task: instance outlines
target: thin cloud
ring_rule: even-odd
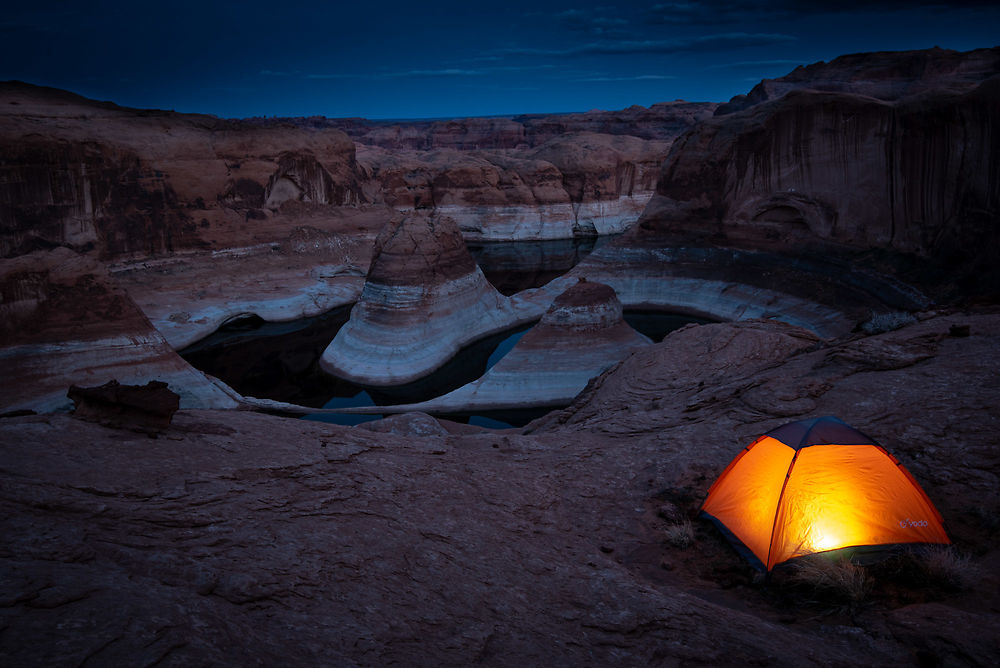
[[[585,9],[570,9],[555,14],[554,19],[570,29],[598,36],[617,34],[624,35],[629,24],[628,20],[618,15],[611,16],[603,15],[607,12],[616,10],[610,7],[597,7]]]
[[[749,67],[789,66],[796,66],[804,64],[805,61],[788,59],[775,59],[771,60],[741,61],[711,65],[705,67],[705,69],[735,69]]]
[[[673,2],[659,2],[648,9],[647,22],[665,24],[697,24],[716,25],[723,23],[785,19],[849,12],[891,12],[909,10],[922,10],[945,11],[968,9],[991,8],[996,6],[995,0],[961,0],[947,3],[940,0],[813,0],[807,3],[794,0],[779,0],[775,2],[763,3],[750,0],[729,0],[705,2],[692,0]]]
[[[442,76],[446,77],[453,76],[481,76],[485,74],[485,71],[480,69],[471,69],[444,68],[446,69],[418,69],[386,74],[387,77],[437,77]]]
[[[304,78],[321,80],[328,79],[345,79],[366,78],[362,75],[354,74],[328,73],[311,73],[304,75]]]
[[[515,47],[502,50],[502,52],[512,55],[564,56],[593,55],[658,54],[668,54],[689,51],[697,51],[746,46],[766,45],[794,41],[797,37],[778,33],[759,33],[732,32],[726,33],[658,40],[605,40],[563,49],[555,49],[524,47]]]
[[[576,81],[585,82],[614,82],[637,81],[657,81],[677,79],[677,77],[672,75],[648,75],[625,76],[597,76],[580,78]]]

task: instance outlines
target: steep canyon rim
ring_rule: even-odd
[[[39,414],[0,418],[0,501],[5,544],[0,556],[0,657],[8,663],[267,663],[704,664],[994,664],[1000,652],[997,536],[1000,318],[995,263],[1000,205],[1000,49],[960,54],[938,50],[857,55],[799,69],[724,105],[680,105],[547,120],[553,136],[483,149],[497,120],[344,132],[329,124],[245,123],[162,112],[141,112],[25,86],[4,87],[0,115],[3,137],[2,412],[35,407]],[[348,428],[233,410],[240,402],[194,371],[173,352],[243,312],[285,322],[357,301],[372,277],[384,285],[441,285],[473,272],[449,229],[479,234],[452,206],[509,232],[505,209],[538,212],[521,234],[587,235],[621,219],[578,205],[637,196],[649,196],[639,222],[543,287],[474,293],[538,314],[581,278],[610,286],[625,307],[680,305],[725,321],[680,329],[603,372],[568,406],[522,428],[499,433],[412,413]],[[980,572],[973,591],[936,589],[880,594],[861,610],[832,612],[763,594],[740,559],[699,529],[693,548],[670,547],[664,531],[693,512],[709,483],[751,438],[789,420],[834,413],[871,434],[904,462],[942,511],[947,532]],[[182,410],[157,438],[85,422],[59,412],[69,383],[98,384],[110,376],[132,383],[160,377],[182,390]],[[374,243],[388,220],[402,229],[436,211],[451,227],[410,240],[431,255],[455,259],[441,280],[430,263],[392,263],[373,269]],[[906,311],[905,326],[879,334],[853,330],[875,311]],[[529,122],[509,119],[503,137],[530,137]],[[415,138],[412,146],[388,147],[364,135]],[[398,237],[388,249],[404,260],[406,244]]]

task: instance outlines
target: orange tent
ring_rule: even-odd
[[[777,565],[795,557],[849,547],[865,547],[915,543],[950,544],[941,523],[942,518],[910,473],[879,444],[835,417],[821,417],[787,424],[762,435],[738,454],[711,487],[701,509],[757,568],[769,572]]]

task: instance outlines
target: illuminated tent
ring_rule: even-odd
[[[738,550],[759,569],[770,572],[776,565],[798,556],[850,547],[870,547],[913,543],[950,544],[941,524],[941,516],[910,473],[879,444],[835,417],[822,417],[791,423],[774,429],[751,443],[729,464],[710,489],[701,509],[726,535]]]

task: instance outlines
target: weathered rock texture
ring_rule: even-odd
[[[74,404],[73,416],[114,428],[129,428],[150,433],[157,433],[168,427],[179,406],[179,396],[168,388],[167,384],[161,381],[150,381],[142,386],[121,384],[114,380],[97,387],[85,387],[71,386],[67,394]]]
[[[873,55],[864,69],[858,56],[798,70],[786,80],[766,82],[745,100],[745,108],[704,121],[672,148],[655,195],[644,212],[642,224],[647,230],[698,233],[718,243],[747,243],[791,250],[824,242],[850,248],[877,248],[929,258],[949,269],[995,283],[998,276],[993,261],[1000,243],[1000,48],[963,54],[928,52]]]
[[[0,659],[6,664],[298,664],[671,665],[992,664],[1000,652],[995,535],[998,504],[996,417],[1000,315],[954,313],[886,334],[827,347],[805,331],[773,322],[708,325],[681,330],[608,372],[572,407],[523,432],[462,434],[415,419],[402,435],[243,413],[183,410],[156,440],[59,415],[0,419],[0,603]],[[979,572],[967,592],[918,587],[878,595],[849,615],[779,587],[753,584],[750,569],[709,526],[697,522],[692,547],[675,548],[664,538],[667,527],[692,515],[714,477],[754,437],[790,419],[834,413],[875,437],[902,460],[942,511],[949,534]],[[969,325],[969,337],[948,337],[952,325]]]
[[[127,384],[144,384],[151,380],[163,380],[181,396],[181,407],[234,408],[237,402],[178,356],[124,292],[112,286],[102,265],[65,248],[50,251],[38,251],[0,264],[0,358],[4,382],[0,384],[0,412],[16,410],[53,411],[73,406],[66,393],[71,385],[96,386],[114,380]]]
[[[634,330],[624,321],[621,303],[611,288],[599,283],[580,281],[557,297],[538,323],[522,336],[510,351],[480,379],[438,398],[410,406],[392,406],[374,407],[368,412],[385,414],[418,411],[430,413],[454,413],[567,405],[593,378],[640,347],[650,345],[651,341]]]
[[[363,290],[347,324],[343,326],[322,356],[321,367],[330,373],[367,385],[398,385],[418,379],[444,364],[465,344],[538,316],[518,313],[509,299],[490,286],[473,260],[458,229],[451,219],[413,215],[385,227],[377,239],[373,259]]]
[[[958,52],[935,47],[919,51],[862,53],[841,56],[828,63],[822,61],[806,66],[800,66],[787,75],[779,78],[762,80],[748,94],[734,97],[731,101],[716,108],[715,115],[723,115],[742,110],[759,103],[778,98],[794,90],[804,89],[853,94],[889,101],[893,101],[929,92],[964,93],[976,87],[983,81],[1000,73],[1000,55],[996,49],[980,49],[968,52]]]
[[[301,208],[352,205],[364,202],[353,141],[336,129],[318,130],[277,123],[266,126],[199,115],[123,108],[60,91],[8,81],[0,86],[0,217],[0,255],[11,256],[33,248],[66,245],[79,250],[94,248],[105,258],[157,255],[187,249],[247,246],[263,226],[267,242],[301,221]],[[302,205],[284,210],[285,203]]]
[[[460,151],[452,149],[419,152],[367,147],[359,149],[359,162],[369,169],[380,186],[371,192],[372,199],[400,209],[431,209],[455,219],[467,240],[526,240],[579,237],[621,232],[636,220],[652,193],[661,164],[669,148],[670,140],[648,140],[630,136],[589,133],[562,134],[535,148],[516,151]]]

